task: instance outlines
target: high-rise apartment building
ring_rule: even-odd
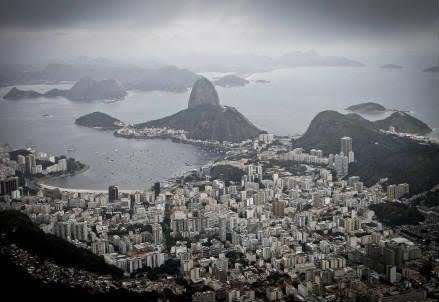
[[[349,156],[349,152],[353,151],[352,146],[352,138],[350,137],[342,137],[341,140],[341,149],[340,151],[344,153],[347,156]]]
[[[156,182],[154,185],[154,193],[156,199],[160,193],[161,189],[160,184],[160,182]]]
[[[273,214],[277,217],[283,217],[285,212],[285,203],[282,201],[273,201],[272,206],[272,210]]]
[[[7,195],[14,191],[18,190],[19,186],[19,184],[18,177],[6,177],[8,178],[1,179],[0,182],[0,195]]]
[[[394,185],[388,185],[387,188],[387,199],[390,200],[394,200],[398,199],[403,196],[409,193],[410,192],[409,188],[409,184],[405,183],[400,183],[402,184]]]
[[[118,200],[119,200],[119,190],[118,186],[112,185],[113,186],[109,186],[108,193],[108,199],[110,203],[115,201]]]
[[[157,224],[153,224],[152,229],[154,243],[155,245],[159,245],[162,244],[163,240],[163,235],[162,228],[160,224],[156,223]]]
[[[35,169],[36,165],[35,155],[33,154],[29,154],[25,156],[25,175],[28,176],[32,175]]]
[[[340,154],[336,154],[334,158],[334,168],[338,177],[342,177],[347,175],[349,170],[349,160],[347,156],[346,157],[342,151]]]
[[[262,166],[258,165],[254,165],[250,164],[252,165],[248,165],[247,170],[248,168],[248,176],[250,177],[250,181],[254,181],[255,178],[257,178],[260,180],[262,179],[263,169],[262,171]]]

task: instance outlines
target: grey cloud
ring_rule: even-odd
[[[236,38],[237,33],[230,33],[231,27],[224,26],[223,36],[235,34],[234,41],[229,42],[247,46],[250,52],[262,53],[270,47],[279,49],[278,53],[289,51],[296,45],[300,48],[309,48],[347,44],[355,45],[359,48],[372,45],[383,46],[382,40],[397,49],[404,45],[412,46],[417,43],[418,49],[428,48],[428,53],[433,53],[432,42],[437,41],[439,26],[439,0],[255,0],[220,1],[206,0],[163,0],[151,1],[129,0],[0,0],[0,43],[15,33],[26,32],[48,32],[53,35],[48,39],[59,39],[61,45],[69,39],[62,40],[62,34],[68,37],[74,30],[81,29],[105,36],[119,28],[138,30],[139,35],[147,35],[154,37],[156,30],[168,25],[174,25],[185,19],[194,21],[202,29],[205,20],[215,19],[218,28],[232,20],[238,20],[236,26],[241,28],[240,34],[242,38]],[[9,40],[11,44],[6,47],[0,45],[0,50],[4,53],[22,52],[19,48],[25,46],[27,41]],[[174,48],[172,40],[173,33],[166,37],[160,36],[158,40],[164,43],[164,49]],[[50,54],[51,49],[44,50],[48,42],[39,44],[31,44],[34,49],[38,48],[43,53]],[[203,46],[205,36],[216,34],[214,30],[199,33],[199,43]],[[75,41],[71,41],[72,48],[65,44],[65,51],[75,52]],[[180,32],[176,37],[184,40],[186,34]],[[100,43],[91,44],[95,53]],[[86,52],[86,45],[81,45],[81,50]],[[30,37],[21,35],[21,40]]]
[[[245,16],[256,22],[282,30],[291,26],[301,26],[313,29],[346,31],[357,30],[376,32],[391,30],[404,30],[411,29],[420,30],[431,29],[438,17],[438,0],[363,0],[359,1],[349,0],[312,0],[244,1],[171,1],[167,0],[153,1],[128,0],[124,1],[106,0],[0,0],[0,25],[5,26],[32,27],[40,28],[73,26],[82,23],[109,25],[114,23],[127,21],[142,24],[149,24],[169,22],[177,16],[186,15],[192,16],[224,14],[226,18],[230,16]]]
[[[34,0],[30,1],[24,0],[0,0],[0,25],[3,27],[14,27],[32,29],[41,29],[62,28],[81,25],[110,25],[114,23],[130,21],[153,24],[162,22],[168,20],[177,14],[184,3],[181,1],[151,1],[129,0],[125,1],[109,0]]]

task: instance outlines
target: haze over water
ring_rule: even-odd
[[[147,92],[131,91],[124,101],[111,103],[97,102],[88,103],[72,102],[63,98],[50,99],[44,98],[16,101],[0,100],[0,129],[0,142],[8,143],[17,148],[29,144],[36,145],[38,150],[71,156],[89,165],[90,169],[84,173],[71,177],[53,180],[49,184],[63,187],[93,189],[105,189],[111,184],[117,184],[124,189],[143,189],[157,181],[162,181],[171,176],[180,175],[182,171],[198,167],[216,157],[195,146],[174,143],[168,140],[131,140],[114,137],[111,131],[101,131],[75,125],[74,120],[79,116],[96,111],[107,113],[128,123],[137,123],[166,116],[186,108],[189,93]],[[278,70],[271,72],[253,74],[249,78],[252,83],[244,87],[228,88],[217,87],[222,105],[234,106],[261,129],[280,135],[292,135],[304,132],[315,115],[322,110],[342,110],[350,105],[370,101],[377,102],[391,109],[407,110],[433,128],[439,128],[439,75],[423,72],[417,69],[387,70],[376,67],[343,68],[329,67],[310,67]],[[19,86],[19,88],[45,91],[55,87],[68,88],[71,84],[57,85],[43,85]],[[11,87],[5,87],[0,89],[1,98]],[[267,84],[253,83],[258,79],[271,81]],[[373,120],[384,116],[368,116]],[[76,150],[70,153],[66,150],[72,147]],[[432,135],[439,136],[437,129]]]

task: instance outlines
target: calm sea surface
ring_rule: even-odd
[[[51,185],[73,188],[104,189],[111,184],[117,184],[124,189],[141,189],[149,186],[156,181],[163,181],[171,176],[180,175],[183,171],[199,167],[215,157],[194,146],[174,143],[168,140],[131,140],[114,137],[111,131],[102,131],[74,125],[75,118],[94,111],[102,111],[126,122],[135,123],[162,117],[186,108],[189,93],[144,92],[130,91],[128,97],[123,101],[111,103],[99,102],[86,103],[72,102],[63,98],[48,99],[44,98],[15,101],[0,100],[0,143],[10,143],[14,148],[34,144],[39,151],[70,155],[89,165],[90,169],[84,173],[71,177],[50,181]],[[418,70],[406,69],[392,71],[369,67],[359,68],[302,68],[279,70],[273,72],[253,74],[248,80],[269,80],[268,84],[252,83],[244,87],[218,89],[222,104],[236,107],[260,128],[281,135],[303,133],[311,120],[318,112],[329,109],[342,111],[350,105],[368,101],[378,102],[389,108],[408,110],[435,129],[432,135],[439,136],[439,74],[424,73]],[[20,89],[31,89],[43,92],[53,88],[69,88],[72,84],[44,85],[19,86]],[[0,88],[0,97],[7,93],[10,87]],[[377,119],[385,116],[368,116],[369,119]]]

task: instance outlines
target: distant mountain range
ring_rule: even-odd
[[[105,58],[78,57],[70,60],[51,63],[44,67],[19,64],[5,64],[0,66],[0,86],[7,86],[29,84],[39,84],[56,83],[66,81],[77,81],[82,78],[89,77],[97,80],[112,79],[116,80],[128,89],[137,89],[147,91],[160,91],[183,92],[192,87],[199,76],[192,71],[172,66],[153,67],[160,63],[149,64],[145,68],[143,64],[126,64],[114,62]],[[246,72],[269,71],[281,68],[312,66],[363,66],[361,62],[342,57],[321,55],[314,51],[302,52],[296,51],[287,53],[278,57],[273,57],[254,55],[247,55],[212,57],[197,56],[197,60],[193,63],[193,57],[187,58],[180,62],[181,66],[187,66],[192,70],[205,71],[234,72]],[[217,85],[226,87],[239,86],[244,82],[237,84],[236,78],[227,76],[224,80],[220,80]],[[184,64],[192,62],[188,65]]]
[[[439,146],[431,144],[421,144],[412,140],[383,133],[378,130],[382,127],[386,128],[390,124],[396,123],[410,132],[421,131],[424,127],[418,128],[421,122],[406,114],[396,113],[384,120],[373,122],[367,120],[356,114],[350,114],[344,115],[335,111],[325,111],[320,113],[314,118],[305,134],[293,142],[293,147],[302,147],[308,149],[316,148],[321,149],[327,154],[335,154],[340,152],[340,138],[344,136],[353,137],[353,149],[355,153],[356,162],[351,165],[349,175],[359,175],[367,185],[372,185],[382,178],[389,177],[389,183],[401,183],[406,182],[410,184],[412,193],[422,192],[429,189],[439,182]]]
[[[270,82],[271,81],[260,79],[259,80],[255,80],[254,82],[260,84],[269,84]]]
[[[225,76],[215,79],[213,82],[214,85],[224,87],[235,87],[244,86],[250,83],[249,81],[243,78],[239,77],[235,75],[225,75]]]
[[[69,89],[53,89],[43,93],[30,90],[21,90],[15,87],[14,87],[2,98],[9,100],[16,100],[43,97],[64,97],[71,100],[76,101],[107,100],[105,99],[116,100],[121,99],[125,97],[127,93],[125,89],[115,80],[107,80],[97,81],[90,78],[82,78]]]
[[[12,100],[29,99],[42,97],[45,95],[44,94],[31,90],[21,90],[13,86],[3,98],[8,100]]]
[[[135,125],[139,128],[150,127],[181,129],[189,132],[189,137],[194,139],[224,141],[239,142],[256,137],[261,131],[255,126],[243,115],[236,108],[225,106],[221,106],[216,89],[210,81],[205,78],[200,78],[194,85],[188,103],[188,108],[168,117]]]
[[[439,66],[434,66],[424,69],[424,72],[439,72]]]
[[[346,108],[347,111],[351,111],[357,113],[372,113],[383,112],[387,110],[385,107],[377,103],[371,102],[365,102],[367,103],[362,103],[355,105],[349,106],[351,107]]]
[[[380,66],[381,68],[386,69],[400,69],[404,68],[403,66],[395,64],[387,64]]]
[[[122,83],[130,90],[135,89],[145,91],[159,91],[182,92],[187,91],[195,82],[200,76],[187,69],[181,69],[174,66],[169,66],[151,70],[144,69],[133,76],[130,75],[124,76],[116,74],[112,77],[117,79],[121,78]]]
[[[316,66],[337,67],[360,67],[365,65],[362,63],[348,58],[336,56],[327,56],[321,55],[315,51],[293,51],[277,57],[271,57],[251,54],[219,57],[205,57],[201,56],[197,57],[197,62],[191,63],[191,69],[199,71],[222,72],[237,72],[241,73],[270,71],[282,68],[305,67]],[[185,60],[191,62],[191,58]]]
[[[294,51],[285,54],[279,57],[274,59],[275,63],[279,66],[289,67],[312,66],[340,66],[359,67],[364,66],[364,64],[354,60],[345,57],[329,56],[320,55],[315,51],[302,52],[298,51]]]
[[[91,78],[100,81],[108,79],[113,79],[120,83],[127,89],[135,89],[147,91],[160,91],[183,92],[188,90],[194,83],[198,79],[198,75],[186,69],[181,69],[174,66],[168,66],[155,69],[139,68],[140,67],[112,65],[95,63],[91,64],[78,64],[72,65],[51,63],[42,69],[21,65],[9,66],[5,72],[0,69],[0,86],[7,86],[29,84],[38,84],[57,83],[67,81],[77,81],[83,78]]]

